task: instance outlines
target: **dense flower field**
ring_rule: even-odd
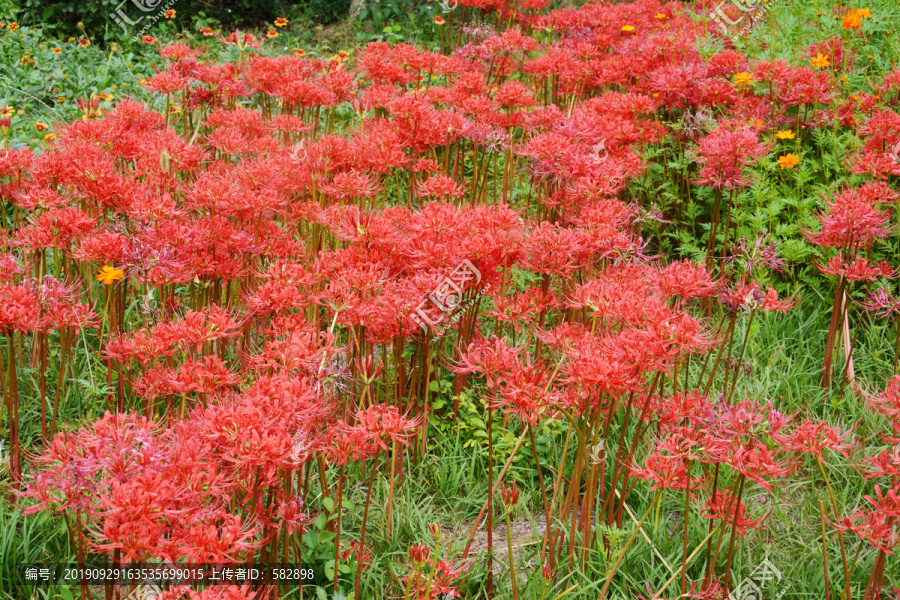
[[[900,457],[900,300],[891,290],[900,260],[895,231],[900,165],[900,73],[867,54],[889,46],[875,9],[834,4],[812,13],[817,37],[796,44],[794,60],[775,60],[707,17],[714,8],[650,1],[551,9],[544,0],[466,0],[435,17],[435,45],[375,43],[332,58],[259,54],[261,38],[241,31],[210,38],[207,47],[161,42],[159,71],[144,83],[161,112],[135,99],[80,101],[81,119],[55,125],[40,150],[10,149],[0,155],[0,185],[7,228],[0,236],[0,313],[7,504],[27,521],[47,514],[64,529],[68,556],[42,556],[50,562],[303,564],[314,572],[307,587],[165,585],[158,598],[548,598],[726,598],[764,589],[768,597],[896,598]],[[817,396],[788,396],[759,382],[764,359],[779,379],[796,377],[753,339],[776,329],[785,341],[778,353],[804,355]],[[439,463],[461,454],[475,478],[444,484],[446,504],[467,503],[452,519],[430,514],[416,487],[438,486]],[[130,589],[84,585],[62,592],[40,590],[13,597],[114,598]],[[535,539],[513,546],[512,523],[534,523]],[[791,539],[793,555],[767,553],[774,538]],[[236,59],[216,61],[210,48],[226,46]],[[751,579],[765,555],[769,580]],[[802,562],[807,578],[784,577]]]

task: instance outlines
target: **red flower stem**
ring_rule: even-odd
[[[845,592],[846,600],[851,600],[850,582],[849,571],[843,532],[838,531],[839,544],[841,551],[843,571],[844,571]],[[824,465],[821,456],[817,456],[817,463],[827,487],[832,506],[833,513],[836,520],[840,520],[840,512],[838,508],[835,495],[829,479],[824,469]]]
[[[488,498],[487,523],[487,550],[488,554],[487,561],[487,598],[493,598],[493,515],[494,510],[493,505],[493,493]],[[493,410],[488,406],[487,413],[488,411],[486,429],[488,445],[488,484],[489,488],[493,488],[493,445],[492,441],[493,417]]]
[[[734,515],[732,523],[732,529],[730,538],[728,555],[724,577],[724,589],[723,596],[727,597],[729,585],[729,580],[737,531],[737,523],[739,516],[742,496],[746,477],[742,473],[740,480],[738,492],[734,506]]]
[[[617,559],[606,579],[604,586],[599,595],[598,600],[604,599],[612,582],[613,578],[626,554],[638,533],[641,529],[644,522],[649,515],[654,506],[658,503],[661,497],[661,489],[654,499],[648,506],[643,515],[618,555]]]
[[[684,495],[684,510],[683,539],[683,556],[681,572],[681,596],[685,598],[686,592],[686,579],[687,557],[689,522],[690,475],[691,469],[691,465],[690,460],[685,460],[686,480]]]
[[[336,592],[338,583],[338,573],[340,541],[341,533],[342,511],[342,506],[343,488],[345,472],[345,464],[342,464],[340,468],[336,498],[336,502],[334,509],[337,514],[336,534],[335,543],[334,574],[334,583],[333,588]]]
[[[830,600],[830,587],[828,561],[827,548],[827,542],[825,520],[824,509],[822,501],[818,501],[821,523],[822,545],[823,568],[825,587],[825,600]]]
[[[362,567],[363,562],[362,560],[366,534],[366,528],[372,490],[374,486],[374,481],[379,465],[377,453],[374,457],[369,480],[361,529],[360,541],[357,550],[357,569],[356,573],[354,599],[359,600],[359,596]]]

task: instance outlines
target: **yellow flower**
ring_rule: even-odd
[[[45,124],[41,122],[37,122],[33,125],[37,131],[45,131],[50,128]]]
[[[779,165],[782,170],[787,168],[790,169],[794,168],[799,162],[799,158],[795,155],[791,153],[785,155],[778,158],[777,161]]]
[[[0,109],[0,118],[11,118],[16,111],[10,106],[5,106]]]
[[[782,140],[787,139],[794,139],[796,134],[791,130],[782,130],[777,132],[777,137]]]
[[[167,9],[169,10],[165,11],[164,16],[167,19],[171,19],[175,17],[176,15],[176,10],[174,9]]]
[[[656,19],[665,19],[666,17],[666,15],[662,13],[657,13],[655,16]]]
[[[279,33],[274,30],[271,29],[267,31],[267,37],[271,39],[278,37]]]
[[[734,83],[739,86],[751,84],[753,81],[752,75],[747,72],[742,72],[734,75]]]
[[[281,17],[282,18],[278,18],[274,21],[274,25],[277,27],[283,27],[287,25],[289,21],[285,18]]]
[[[70,42],[75,42],[76,40],[77,39],[73,37],[69,37],[67,41]]]
[[[61,48],[59,48],[57,47],[52,50],[53,53],[58,55],[59,54],[63,53],[62,52]]]
[[[869,18],[871,18],[871,13],[869,8],[858,9],[857,13],[860,17]]]
[[[120,269],[116,269],[108,265],[104,265],[101,270],[97,274],[97,279],[105,285],[109,285],[118,280],[124,278],[124,271]]]
[[[439,26],[445,24],[445,20],[440,16],[438,15],[434,15],[434,23]]]
[[[305,57],[307,53],[306,52],[304,49],[300,48],[301,49],[296,50],[294,54],[297,56],[301,57]]]
[[[91,44],[90,40],[83,38],[78,41],[78,45],[81,47],[86,47],[90,45]]]
[[[827,67],[830,63],[829,58],[821,53],[819,53],[816,57],[811,59],[811,65],[814,67]]]
[[[633,31],[636,28],[633,26],[629,25],[626,25],[622,26],[621,30],[627,32]]]
[[[54,133],[49,133],[43,137],[43,142],[48,143],[56,138],[56,134]]]
[[[10,24],[9,22],[8,29],[11,31],[16,31],[20,26],[15,22],[11,22]]]

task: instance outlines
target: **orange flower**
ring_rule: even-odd
[[[795,135],[792,130],[782,130],[777,132],[777,137],[782,140],[787,139],[794,139]]]
[[[11,22],[10,24],[9,22],[8,29],[11,31],[16,31],[20,26],[15,22]]]
[[[58,55],[62,53],[62,49],[57,47],[52,50],[53,53]]]
[[[275,30],[269,29],[266,34],[268,38],[272,39],[277,38],[279,34]]]
[[[277,27],[283,27],[287,25],[289,21],[285,18],[281,17],[282,18],[278,18],[274,21],[274,25]]]
[[[34,128],[38,131],[45,131],[49,129],[49,127],[45,124],[41,122],[37,122],[34,124]]]
[[[104,265],[101,270],[97,274],[97,279],[105,285],[109,285],[124,277],[124,271],[120,269],[116,269],[108,265]]]
[[[150,35],[143,35],[141,39],[143,43],[147,44],[151,44],[156,43],[157,39]]]
[[[811,65],[814,67],[827,67],[830,63],[829,58],[821,53],[819,53],[816,57],[811,59]]]
[[[785,155],[778,158],[777,161],[781,169],[793,169],[799,162],[799,157],[791,153]]]
[[[855,9],[850,9],[845,15],[842,20],[842,28],[849,30],[856,30],[861,27],[862,23],[863,14]]]
[[[621,27],[622,31],[629,32],[634,30],[636,28],[633,26],[629,25],[625,25]]]
[[[87,39],[83,38],[78,41],[78,46],[82,47],[86,47],[90,45],[91,41]]]
[[[665,19],[666,17],[666,15],[662,13],[657,13],[655,16],[656,19]]]
[[[300,48],[301,49],[297,49],[294,54],[297,56],[301,57],[305,57],[307,53],[306,52],[304,49]]]
[[[176,10],[174,9],[167,9],[169,10],[165,11],[164,16],[167,19],[171,19],[175,17],[176,15]]]
[[[210,27],[202,27],[201,26],[200,31],[204,36],[209,37],[215,35],[215,34],[214,30]]]
[[[753,81],[752,75],[747,72],[742,72],[734,75],[734,83],[739,86],[751,84]]]
[[[5,106],[0,109],[0,118],[10,118],[14,115],[15,111],[12,106]]]
[[[434,23],[439,26],[445,24],[445,20],[440,16],[438,15],[434,15]]]

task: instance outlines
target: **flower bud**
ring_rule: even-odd
[[[409,547],[408,551],[409,557],[412,563],[417,566],[422,566],[428,561],[429,555],[429,549],[425,545],[420,543],[421,544],[415,544]]]
[[[517,488],[517,483],[514,481],[511,487],[503,486],[501,490],[501,497],[504,503],[508,507],[512,507],[517,504],[519,497],[519,491]]]

